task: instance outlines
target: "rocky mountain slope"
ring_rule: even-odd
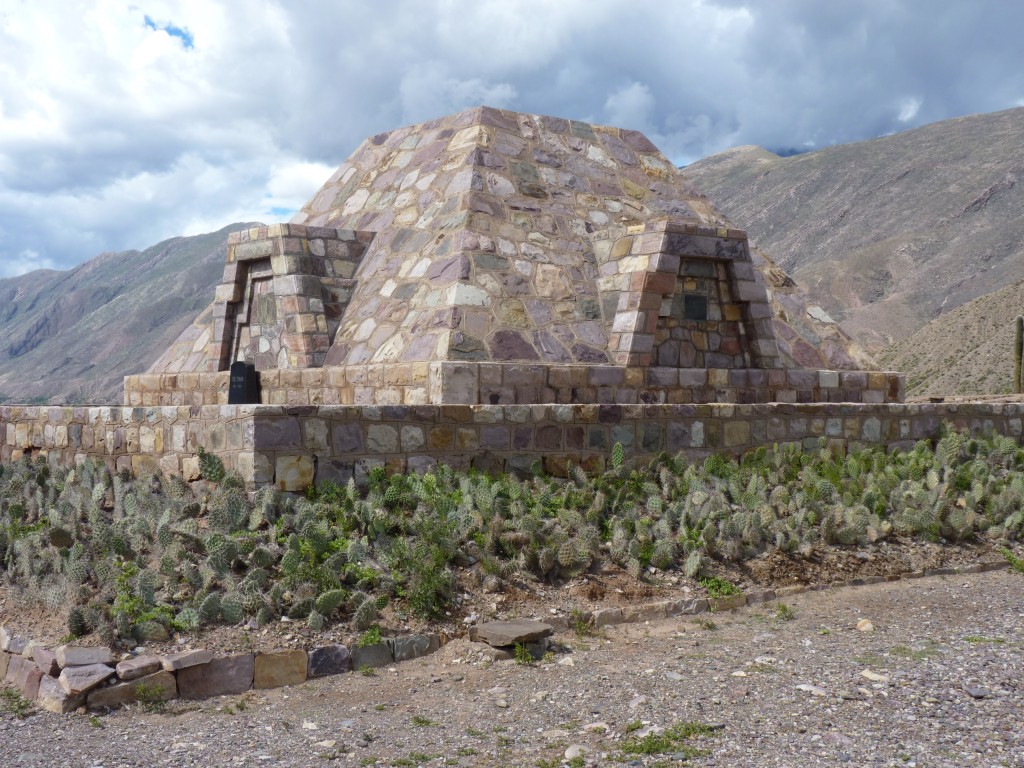
[[[758,243],[869,350],[919,380],[937,375],[939,360],[949,365],[990,342],[995,355],[1004,325],[996,321],[996,299],[975,304],[955,322],[940,323],[920,337],[914,335],[935,318],[1024,279],[1024,191],[1024,108],[953,119],[886,137],[785,158],[758,147],[740,147],[699,161],[683,171],[729,219],[741,223]],[[955,382],[947,375],[943,387],[995,386],[995,368]],[[913,355],[931,361],[915,369]],[[1019,303],[999,318],[1021,313]],[[903,341],[889,353],[882,351]]]
[[[120,403],[123,375],[143,372],[154,361],[207,304],[222,273],[228,234],[249,224],[233,224],[213,233],[169,239],[144,250],[103,254],[67,272],[37,271],[16,278],[0,279],[0,402]]]
[[[1014,318],[1024,311],[1024,281],[1018,281],[1001,289],[985,295],[942,315],[877,355],[879,363],[887,369],[908,372],[908,391],[917,396],[988,394],[1009,393],[1012,387],[1013,364]]]

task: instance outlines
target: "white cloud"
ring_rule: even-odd
[[[1024,67],[1013,37],[991,32],[1024,27],[1024,5],[989,0],[967,3],[916,0],[871,4],[775,0],[771,4],[741,0],[633,0],[516,0],[308,0],[34,0],[0,7],[0,275],[36,265],[66,267],[102,251],[145,247],[165,237],[218,228],[234,220],[285,220],[367,135],[479,104],[640,128],[676,162],[688,162],[736,144],[757,143],[776,150],[858,140],[957,114],[1004,108],[1023,103]]]
[[[897,118],[901,123],[906,123],[914,119],[919,112],[922,105],[921,99],[912,97],[908,97],[901,100],[898,113]]]
[[[30,249],[26,249],[14,256],[0,263],[0,277],[16,277],[35,270],[55,268],[53,262],[49,259],[41,256]]]

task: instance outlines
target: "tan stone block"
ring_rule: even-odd
[[[747,445],[750,441],[750,423],[746,421],[738,421],[730,420],[725,422],[724,432],[725,447],[735,447]]]
[[[275,484],[278,489],[283,491],[296,492],[302,491],[312,485],[314,480],[314,464],[311,456],[277,456],[275,470]]]
[[[479,449],[479,438],[476,430],[468,428],[458,428],[456,434],[456,442],[455,446],[457,450],[475,450]]]
[[[131,467],[134,474],[138,477],[145,475],[150,475],[159,473],[160,469],[158,457],[153,455],[139,454],[131,456]]]
[[[255,667],[253,689],[265,689],[297,684],[307,680],[308,660],[307,652],[300,650],[290,650],[264,654],[258,654],[255,659]]]
[[[725,369],[708,369],[708,387],[724,387],[728,386],[728,377],[729,371]]]

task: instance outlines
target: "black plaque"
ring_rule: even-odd
[[[259,404],[260,400],[259,385],[259,375],[252,364],[241,361],[237,361],[230,366],[229,395],[229,404]]]

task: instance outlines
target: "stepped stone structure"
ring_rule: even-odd
[[[344,163],[292,222],[233,234],[217,300],[146,374],[126,379],[126,405],[210,404],[227,402],[226,372],[233,361],[246,360],[260,373],[262,403],[288,405],[787,402],[819,401],[888,402],[902,399],[902,382],[896,377],[839,376],[838,370],[857,370],[857,349],[821,309],[809,304],[784,273],[748,246],[745,233],[728,225],[642,133],[484,107],[371,137]],[[810,385],[807,370],[827,371]]]
[[[479,108],[368,138],[290,223],[256,227],[230,236],[224,275],[213,302],[146,373],[126,378],[123,408],[0,406],[0,461],[31,455],[66,464],[95,457],[120,470],[168,472],[199,480],[198,448],[217,454],[253,488],[269,484],[291,492],[325,480],[362,482],[376,466],[391,472],[426,471],[437,464],[526,473],[540,462],[548,472],[564,476],[570,463],[600,470],[616,443],[636,459],[681,450],[696,458],[719,451],[735,454],[765,444],[906,446],[937,433],[944,418],[968,429],[1021,435],[1022,408],[904,405],[905,381],[898,373],[870,371],[850,338],[738,229],[722,218],[641,133],[561,119]]]

